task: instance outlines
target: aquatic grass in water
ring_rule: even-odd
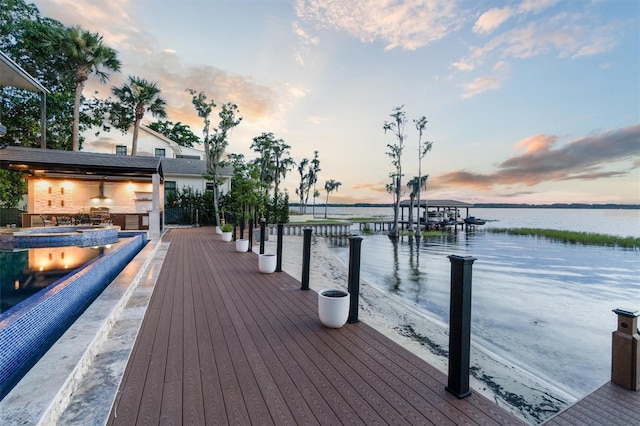
[[[446,236],[450,235],[450,232],[446,231],[432,230],[428,230],[430,231],[422,231],[420,235],[423,237],[427,238],[432,237],[439,237]],[[401,236],[415,236],[415,231],[401,230],[400,233]]]
[[[640,238],[630,237],[622,237],[596,233],[568,231],[547,229],[531,228],[489,228],[489,231],[495,233],[503,233],[512,235],[531,236],[543,237],[554,241],[558,241],[566,243],[589,245],[617,247],[633,249],[640,249]]]

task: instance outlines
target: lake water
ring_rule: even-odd
[[[539,208],[469,208],[469,215],[489,220],[484,227],[511,228],[523,227],[553,229],[599,233],[620,236],[640,237],[640,209],[561,209]],[[373,217],[388,220],[393,220],[393,207],[327,207],[327,217],[346,219],[354,217]],[[324,207],[316,205],[316,217],[324,217]],[[466,213],[464,208],[460,214],[464,218]],[[405,208],[405,221],[408,217],[408,212]]]
[[[491,220],[485,226],[469,232],[461,231],[442,237],[422,238],[419,245],[407,236],[396,245],[383,234],[362,236],[361,278],[407,306],[443,323],[448,323],[451,264],[447,255],[473,256],[477,259],[473,266],[472,339],[487,350],[577,397],[591,391],[610,379],[611,333],[617,326],[616,315],[610,311],[616,308],[640,309],[640,251],[566,244],[538,238],[496,234],[483,230],[488,227],[532,227],[571,230],[640,237],[640,210],[522,209],[473,209],[469,214]],[[336,217],[385,215],[392,209],[354,208],[330,208],[328,216]],[[344,263],[348,264],[349,248],[343,246],[332,248],[334,254]]]

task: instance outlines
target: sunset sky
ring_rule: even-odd
[[[426,140],[435,142],[422,164],[423,174],[429,174],[426,198],[481,202],[530,203],[578,202],[597,203],[640,203],[640,3],[636,0],[530,0],[520,1],[350,0],[233,1],[159,0],[36,0],[42,15],[104,35],[105,43],[119,52],[123,72],[112,75],[108,84],[101,86],[95,77],[90,79],[85,96],[97,87],[106,98],[112,85],[121,85],[129,74],[155,81],[162,90],[170,120],[189,124],[198,136],[203,128],[185,89],[203,90],[219,104],[231,101],[239,105],[243,121],[231,136],[228,151],[255,157],[250,148],[252,138],[268,131],[289,144],[295,161],[319,151],[320,164],[319,187],[331,178],[343,183],[330,202],[392,202],[385,189],[392,167],[385,151],[396,140],[382,128],[395,106],[404,105],[409,119],[403,160],[404,182],[418,174],[418,137],[412,120],[427,116]],[[290,172],[285,183],[294,202],[299,178],[296,170]]]

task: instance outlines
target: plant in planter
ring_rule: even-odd
[[[222,240],[226,242],[230,242],[232,240],[232,236],[233,226],[230,224],[226,223],[222,225],[221,226],[222,236]]]
[[[350,296],[348,291],[334,288],[335,289],[327,289],[323,290],[318,293],[318,307],[319,317],[323,325],[330,328],[340,328],[346,323],[348,318],[350,305]]]
[[[258,258],[259,267],[260,273],[271,273],[275,272],[277,260],[277,256],[274,254],[260,254]]]

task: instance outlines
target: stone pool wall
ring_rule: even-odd
[[[116,242],[118,238],[120,228],[116,226],[100,227],[63,226],[59,227],[28,228],[17,231],[5,232],[0,233],[0,248],[34,248],[60,246],[91,246],[109,244]]]

